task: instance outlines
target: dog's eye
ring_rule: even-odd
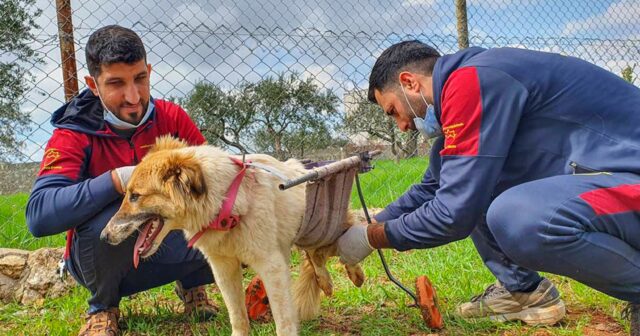
[[[132,202],[136,202],[140,196],[140,194],[135,193],[131,193],[130,198],[129,196],[129,201]]]

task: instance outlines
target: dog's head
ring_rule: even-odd
[[[168,137],[164,137],[159,139],[149,153],[136,167],[126,187],[126,192],[122,205],[101,233],[101,239],[111,244],[119,244],[136,231],[140,232],[135,244],[134,263],[136,267],[140,256],[144,258],[149,257],[158,250],[162,241],[170,231],[184,228],[185,223],[191,222],[188,217],[192,209],[206,197],[207,189],[203,172],[201,166],[195,156],[195,151],[187,147],[184,142]]]

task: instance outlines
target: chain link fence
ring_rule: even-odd
[[[358,150],[376,148],[385,150],[385,158],[399,160],[428,153],[429,145],[414,133],[401,134],[379,110],[365,102],[369,72],[377,56],[387,47],[402,40],[418,39],[433,45],[443,53],[455,52],[459,47],[459,29],[468,26],[468,45],[488,47],[509,46],[556,52],[586,59],[632,81],[640,70],[636,65],[640,58],[640,3],[632,0],[555,1],[547,0],[468,0],[465,6],[464,0],[411,0],[384,2],[370,0],[318,1],[186,1],[164,0],[151,2],[115,0],[100,0],[89,2],[71,1],[71,13],[79,89],[85,89],[83,77],[88,74],[85,64],[84,48],[90,34],[103,25],[116,24],[131,28],[141,36],[147,48],[148,60],[152,67],[152,97],[170,99],[181,104],[198,124],[210,142],[232,151],[262,152],[281,157],[336,159]],[[13,105],[29,121],[20,128],[10,126],[18,150],[0,159],[0,224],[21,220],[23,207],[11,205],[11,210],[4,211],[15,193],[27,193],[33,181],[47,141],[52,132],[51,113],[65,102],[56,2],[44,0],[0,0],[26,8],[33,23],[25,44],[37,53],[32,57],[18,58],[0,41],[0,62],[20,64],[25,71],[23,91]],[[426,160],[411,165],[403,176],[405,186],[417,180],[426,167]],[[403,191],[390,181],[372,192],[385,193],[389,200]],[[0,40],[10,39],[11,33],[4,18],[0,23]],[[385,172],[373,170],[371,180],[386,178]],[[6,111],[0,98],[0,113]]]

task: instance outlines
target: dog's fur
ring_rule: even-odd
[[[293,288],[294,293],[292,302],[289,261],[292,247],[305,212],[305,186],[300,185],[284,191],[278,189],[279,179],[264,171],[250,168],[239,189],[233,210],[240,218],[239,225],[228,231],[207,230],[194,246],[203,252],[210,264],[228,310],[234,335],[248,335],[249,322],[245,305],[242,283],[242,263],[250,265],[264,281],[278,335],[295,335],[298,331],[298,317],[309,320],[319,314],[321,290],[330,296],[332,291],[331,279],[325,265],[329,257],[336,255],[336,244],[305,251],[305,259],[301,265],[300,275]],[[229,154],[213,146],[188,147],[184,142],[163,136],[135,169],[126,189],[126,195],[121,207],[102,232],[102,238],[113,244],[119,243],[151,221],[163,223],[150,248],[141,256],[145,259],[157,251],[166,235],[172,230],[182,230],[188,240],[211,221],[218,213],[227,190],[240,168],[229,159]],[[267,155],[247,155],[248,160],[274,167],[291,179],[307,172],[297,160],[281,162]],[[348,276],[358,287],[364,280],[363,271],[358,265],[347,267]],[[345,229],[352,224],[353,217],[349,215],[344,225]]]

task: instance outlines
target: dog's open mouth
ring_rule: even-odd
[[[134,267],[137,268],[139,261],[140,256],[144,257],[142,258],[148,257],[147,253],[151,250],[154,240],[160,232],[164,224],[162,217],[154,216],[149,219],[144,223],[136,241],[134,247],[134,253],[133,257]]]

